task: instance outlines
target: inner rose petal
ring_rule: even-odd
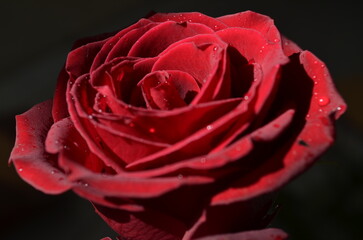
[[[193,77],[186,73],[178,71],[157,71],[148,75],[142,80],[138,84],[141,88],[143,92],[144,98],[146,102],[148,107],[153,108],[166,110],[170,110],[174,108],[186,106],[200,90],[198,85]]]
[[[218,46],[214,44],[210,44],[196,45],[195,43],[185,42],[187,43],[182,43],[161,56],[155,63],[153,67],[152,71],[165,70],[178,70],[186,72],[192,76],[197,80],[200,85],[202,85],[212,78],[217,70],[220,62],[222,58],[222,53],[223,49]]]

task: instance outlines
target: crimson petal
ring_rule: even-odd
[[[9,162],[12,162],[15,166],[21,178],[39,190],[49,194],[58,194],[66,191],[72,187],[72,183],[67,180],[65,175],[59,167],[57,166],[55,156],[45,152],[45,140],[47,133],[53,122],[51,113],[52,101],[50,100],[38,104],[26,112],[16,117],[17,123],[17,134],[15,146],[11,153]]]

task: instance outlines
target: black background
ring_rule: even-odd
[[[49,196],[35,190],[20,179],[13,168],[6,165],[14,141],[15,129],[14,115],[25,111],[35,104],[52,97],[58,73],[74,40],[83,37],[120,29],[131,24],[151,11],[166,12],[198,11],[214,17],[249,10],[265,14],[273,18],[280,31],[303,48],[311,51],[323,60],[329,68],[339,90],[348,103],[348,111],[337,125],[337,142],[311,169],[283,189],[278,199],[282,210],[271,226],[282,228],[290,234],[292,240],[338,239],[360,239],[363,235],[363,176],[363,117],[362,104],[363,76],[362,46],[363,26],[362,7],[357,3],[346,0],[335,3],[331,1],[232,1],[228,0],[218,1],[181,0],[177,1],[106,0],[100,1],[89,0],[35,1],[1,1],[0,28],[0,178],[0,239],[5,240],[38,239],[97,240],[106,236],[114,237],[115,233],[107,227],[94,212],[91,204],[70,192],[59,196]]]

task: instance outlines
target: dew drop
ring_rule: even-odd
[[[98,112],[101,113],[104,111],[102,109],[98,109]]]
[[[276,38],[273,40],[275,43],[279,42],[279,40],[280,39]]]
[[[342,110],[342,106],[341,108],[340,106],[336,108],[337,111],[341,111]]]
[[[19,168],[18,171],[21,172],[23,171],[23,168]]]
[[[149,128],[149,132],[151,133],[155,133],[155,128]]]
[[[306,118],[309,118],[311,116],[308,114],[307,113]]]
[[[177,179],[183,179],[184,176],[181,174],[180,173],[177,177],[179,178]]]
[[[88,115],[89,120],[90,119],[93,119],[93,116],[92,115]]]
[[[54,170],[52,170],[51,173],[53,175],[57,172]]]
[[[212,130],[213,128],[213,126],[211,125],[209,125],[205,128],[208,130]]]
[[[246,95],[245,97],[244,95],[244,100],[246,100],[246,102],[249,98],[250,97]]]
[[[323,64],[321,64],[321,68],[324,68],[326,66]]]
[[[322,96],[324,97],[320,97],[318,101],[319,105],[321,106],[325,106],[330,103],[330,99],[328,97]]]
[[[70,149],[69,148],[69,146],[65,145],[62,147],[66,150]]]
[[[205,163],[206,162],[206,158],[204,157],[200,159],[201,164],[202,163]]]
[[[317,64],[319,62],[316,60],[315,59],[314,64]]]
[[[213,51],[217,51],[217,49],[219,48],[215,47],[214,46]]]
[[[315,79],[316,79],[316,75],[313,75],[312,78]]]

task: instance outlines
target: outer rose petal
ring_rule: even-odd
[[[123,237],[127,239],[144,240],[180,240],[181,238],[177,236],[182,236],[186,229],[186,227],[181,222],[176,219],[156,211],[150,210],[132,215],[127,212],[103,207],[95,205],[96,211],[111,227],[115,231]]]
[[[249,231],[237,233],[218,235],[211,236],[199,238],[195,240],[283,240],[288,238],[288,235],[280,229],[268,228],[269,229],[257,230]]]
[[[223,29],[227,27],[225,24],[218,20],[197,12],[193,12],[189,13],[157,13],[152,15],[149,19],[156,22],[174,21],[179,22],[194,22],[203,24],[207,26],[215,31]]]
[[[323,63],[309,52],[305,51],[298,55],[291,56],[291,62],[285,66],[286,70],[282,72],[282,80],[279,92],[277,94],[279,97],[271,108],[272,113],[276,107],[284,106],[284,102],[290,102],[298,104],[297,112],[290,137],[283,140],[286,146],[280,145],[278,151],[266,158],[265,162],[257,169],[245,175],[238,180],[229,188],[213,197],[212,201],[212,205],[224,205],[233,202],[242,201],[276,190],[288,182],[310,166],[333,142],[334,137],[333,118],[337,119],[345,110],[345,103],[337,92],[329,75]],[[323,104],[319,101],[319,96],[325,97]],[[318,84],[313,84],[313,79],[319,80]],[[303,100],[311,97],[311,103]],[[314,93],[319,94],[314,97]],[[294,82],[290,81],[294,78]]]
[[[17,116],[17,133],[15,146],[10,157],[10,162],[13,162],[20,176],[27,182],[39,190],[49,194],[58,194],[64,192],[72,187],[72,183],[68,182],[64,173],[62,173],[56,165],[55,156],[49,154],[45,152],[45,140],[47,133],[53,122],[51,112],[52,101],[48,100],[35,106],[23,114]]]

